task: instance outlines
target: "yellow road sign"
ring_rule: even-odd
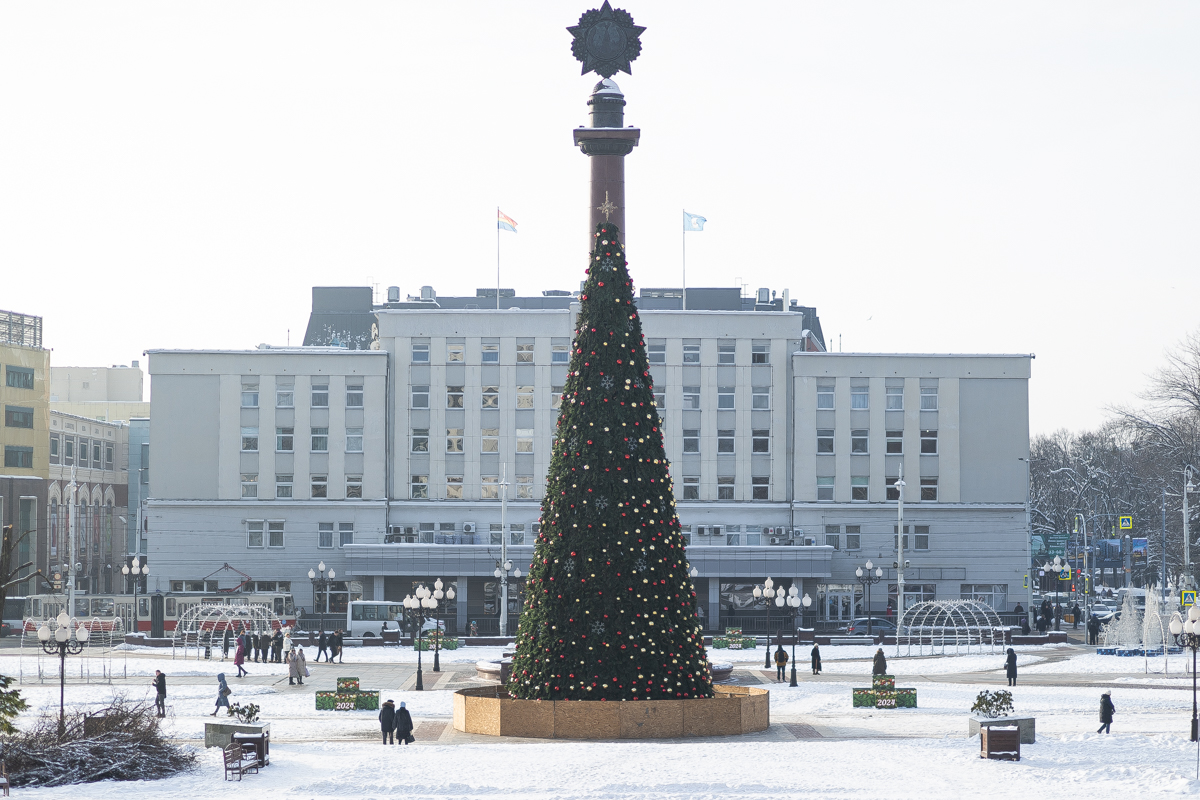
[[[1122,530],[1133,530],[1133,523],[1132,516],[1119,516],[1119,528]]]

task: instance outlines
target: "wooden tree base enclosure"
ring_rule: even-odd
[[[458,690],[454,695],[453,720],[455,729],[463,732],[497,736],[552,739],[640,739],[738,735],[766,730],[769,725],[769,692],[761,688],[724,685],[717,685],[712,699],[655,700],[615,702],[599,701],[551,701],[514,699],[497,686]]]

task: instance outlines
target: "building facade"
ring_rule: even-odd
[[[149,403],[143,401],[143,388],[144,376],[138,360],[133,360],[130,365],[114,365],[110,368],[96,367],[51,367],[51,407],[61,412],[103,421],[128,421],[134,417],[146,417],[149,413]]]

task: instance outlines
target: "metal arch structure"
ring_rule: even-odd
[[[225,631],[229,630],[234,637],[245,631],[263,633],[283,629],[284,623],[267,604],[199,604],[189,607],[179,619],[172,636],[172,659],[187,659],[204,660],[206,649],[211,659],[215,650],[219,660],[226,660],[222,645]],[[236,644],[231,644],[231,650],[236,650]]]
[[[1008,629],[1001,621],[996,611],[986,604],[975,600],[941,600],[920,602],[905,610],[900,619],[897,630],[897,655],[904,648],[904,655],[937,655],[973,653],[1003,653],[1005,648],[1005,633]]]
[[[123,620],[119,617],[102,619],[98,617],[82,620],[73,619],[71,624],[81,624],[88,629],[89,636],[78,655],[67,661],[66,683],[111,683],[114,677],[113,650],[124,643],[125,630]],[[22,626],[18,672],[18,683],[58,681],[61,659],[44,653],[37,635],[38,622],[45,622],[53,632],[59,627],[54,618],[41,621],[29,617]],[[37,661],[28,672],[25,668],[28,647]],[[127,677],[127,655],[122,650],[122,677]]]

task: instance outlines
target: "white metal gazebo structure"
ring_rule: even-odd
[[[283,627],[283,622],[267,604],[202,604],[191,605],[179,619],[172,636],[172,658],[201,660],[207,658],[224,659],[223,640],[226,630],[233,638],[244,632],[271,633]],[[236,643],[231,643],[231,651],[236,650]]]
[[[102,619],[94,616],[92,619],[72,619],[72,625],[81,625],[88,629],[89,635],[80,654],[66,661],[65,682],[110,683],[114,677],[113,650],[124,641],[124,625],[120,617]],[[24,621],[21,632],[18,677],[20,683],[55,681],[59,680],[59,671],[63,663],[58,657],[45,653],[39,643],[36,626],[40,622],[46,624],[52,632],[58,628],[58,619],[35,620],[31,617]],[[121,652],[122,677],[127,677],[127,657]],[[32,656],[32,663],[26,668],[26,655]]]
[[[920,602],[905,610],[900,619],[897,630],[897,655],[936,655],[974,653],[1003,653],[1005,646],[1005,632],[1007,628],[993,609],[985,603],[973,600],[942,600]]]

